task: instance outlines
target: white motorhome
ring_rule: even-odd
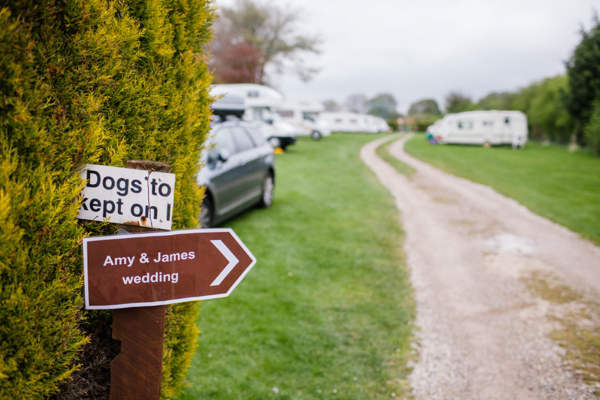
[[[288,146],[296,142],[296,135],[294,127],[288,123],[284,122],[273,110],[278,104],[282,103],[284,98],[282,94],[276,90],[263,85],[253,84],[219,84],[211,86],[211,94],[216,96],[227,94],[231,94],[242,97],[244,99],[246,110],[243,115],[243,119],[249,121],[256,121],[261,124],[260,130],[263,134],[274,147],[280,147],[284,149]]]
[[[435,138],[438,143],[449,143],[482,145],[487,146],[494,145],[511,144],[515,147],[523,147],[527,140],[528,135],[527,118],[525,114],[519,111],[490,110],[488,111],[472,111],[446,115],[435,127],[434,132]]]
[[[331,130],[328,124],[320,118],[320,113],[324,110],[324,106],[320,103],[316,102],[302,101],[287,101],[275,106],[275,112],[281,117],[283,121],[287,122],[295,127],[297,135],[309,136],[314,139],[317,140],[325,136],[331,135]]]
[[[321,118],[328,123],[332,131],[337,132],[361,132],[372,133],[389,131],[390,129],[385,120],[379,117],[351,112],[325,112],[321,114]]]

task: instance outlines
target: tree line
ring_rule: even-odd
[[[586,146],[596,154],[600,154],[600,22],[597,14],[593,14],[593,27],[588,30],[582,27],[580,31],[581,40],[566,63],[566,73],[543,79],[513,92],[493,92],[475,102],[468,96],[458,91],[452,91],[445,98],[445,112],[450,113],[477,110],[519,110],[527,115],[530,128],[530,134],[533,139],[546,140],[558,143],[573,141]],[[436,106],[429,104],[424,115],[432,119],[440,118],[442,114]],[[414,104],[408,112],[417,114],[422,111],[426,102],[431,103],[435,100],[424,100]]]

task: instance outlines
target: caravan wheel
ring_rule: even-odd
[[[315,130],[311,132],[311,135],[310,135],[313,140],[320,140],[322,137],[321,133],[318,131]]]

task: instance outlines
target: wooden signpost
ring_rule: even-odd
[[[113,309],[113,338],[121,341],[121,352],[111,363],[111,400],[160,399],[165,317],[165,304],[228,296],[257,261],[231,229],[169,231],[172,221],[175,180],[167,164],[144,161],[130,161],[127,165],[128,169],[90,165],[82,172],[82,178],[88,181],[83,193],[83,200],[79,218],[115,222],[132,234],[83,238],[85,301],[86,309]]]
[[[116,309],[113,313],[113,339],[121,341],[121,353],[111,362],[110,400],[138,399],[147,399],[158,400],[160,396],[161,384],[164,334],[166,307],[162,306]]]
[[[114,309],[153,306],[228,296],[255,263],[255,259],[231,229],[195,229],[187,230],[84,238],[83,246],[84,251],[85,295],[87,309]]]

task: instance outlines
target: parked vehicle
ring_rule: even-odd
[[[430,144],[434,144],[437,143],[436,135],[442,122],[442,119],[439,119],[432,124],[428,126],[425,133],[426,137],[426,138]]]
[[[472,111],[446,115],[434,129],[435,140],[439,143],[449,143],[483,145],[486,146],[494,145],[511,144],[517,147],[523,147],[528,139],[527,116],[520,111],[490,110],[488,111]]]
[[[392,130],[386,121],[386,120],[380,117],[371,115],[366,115],[369,119],[369,125],[371,130],[369,131],[376,133],[386,132],[390,132]]]
[[[284,150],[290,145],[296,143],[297,139],[296,131],[290,124],[280,121],[278,114],[271,114],[266,121],[261,120],[253,121],[260,130],[271,145],[275,148],[280,148]],[[264,114],[268,115],[266,111]]]
[[[274,150],[257,128],[255,123],[241,120],[230,115],[239,115],[239,108],[231,105],[236,103],[228,100],[212,106],[218,118],[213,124],[201,156],[201,168],[197,176],[198,185],[205,188],[205,194],[199,219],[203,228],[214,226],[239,213],[256,205],[263,207],[270,207],[274,200],[275,174],[275,159]]]
[[[309,136],[314,139],[318,140],[325,136],[331,135],[331,130],[328,124],[320,118],[319,114],[324,110],[324,106],[320,103],[316,102],[300,101],[286,101],[280,103],[274,107],[275,112],[280,116],[282,120],[290,124],[295,128],[297,135],[305,136]]]
[[[283,95],[276,90],[262,85],[254,84],[221,84],[212,86],[211,91],[212,95],[223,95],[228,94],[238,96],[244,100],[245,106],[245,110],[240,117],[247,121],[255,121],[260,127],[261,132],[273,147],[279,147],[285,150],[286,147],[296,142],[296,130],[289,124],[281,120],[273,110],[275,106],[283,102]]]
[[[321,114],[321,118],[328,123],[332,131],[337,132],[358,132],[371,133],[386,132],[390,130],[390,129],[386,121],[382,118],[370,115],[351,112],[325,112]]]
[[[246,104],[244,98],[240,96],[232,94],[222,94],[211,106],[213,114],[217,117],[217,122],[223,121],[230,117],[235,117],[238,119],[242,118],[246,110]]]
[[[360,132],[365,131],[367,127],[364,119],[361,114],[350,112],[325,112],[321,114],[321,115],[324,120],[329,123],[329,124],[333,132]]]

